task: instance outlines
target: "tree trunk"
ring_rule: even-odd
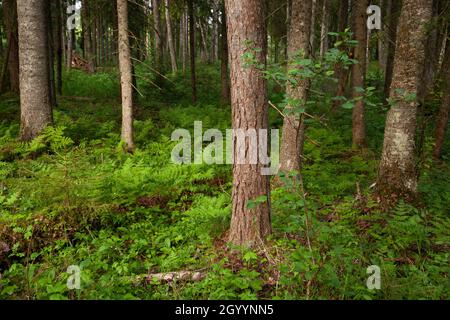
[[[315,57],[316,49],[316,45],[315,28],[317,20],[318,14],[318,0],[312,0],[311,22],[310,41],[311,55]]]
[[[196,76],[196,68],[195,64],[196,60],[195,51],[195,29],[194,10],[194,6],[193,1],[188,1],[189,28],[190,55],[190,67],[191,77],[192,99],[192,103],[196,105],[197,99]]]
[[[396,1],[392,0],[390,16],[389,21],[388,32],[389,42],[387,50],[386,69],[385,77],[384,94],[384,100],[386,101],[390,95],[390,89],[393,75],[394,65],[394,60],[396,47],[397,35],[397,31],[402,3],[401,1]]]
[[[152,0],[153,17],[154,21],[155,39],[155,45],[156,49],[155,56],[155,63],[157,75],[156,76],[156,81],[158,85],[162,85],[163,79],[162,75],[163,73],[163,44],[162,33],[160,13],[160,0]]]
[[[330,13],[330,5],[329,0],[323,0],[322,17],[321,27],[320,56],[323,60],[323,58],[325,54],[328,50],[329,46],[328,34],[329,30],[330,18],[329,11]]]
[[[336,91],[336,97],[340,97],[345,96],[348,81],[349,73],[350,68],[346,67],[345,68],[342,64],[338,64],[335,68],[335,76],[338,80],[337,90]],[[338,28],[338,32],[344,32],[348,24],[349,6],[349,0],[340,0],[339,13]],[[334,100],[332,108],[332,112],[336,112],[341,104],[341,100]],[[348,50],[348,48],[342,48],[341,46],[340,50]]]
[[[9,53],[9,58],[7,62],[8,65],[9,81],[10,90],[15,93],[19,93],[19,61],[18,42],[17,19],[16,0],[4,0],[3,5],[4,21]]]
[[[280,158],[281,170],[286,172],[297,171],[301,170],[301,158],[304,141],[304,132],[305,128],[303,119],[303,115],[295,114],[294,107],[305,107],[307,101],[309,86],[309,80],[299,78],[296,85],[287,84],[287,96],[290,100],[299,101],[300,106],[286,105],[285,114]],[[296,69],[295,60],[300,53],[304,58],[308,58],[310,54],[310,48],[309,44],[311,25],[311,20],[312,0],[293,0],[292,3],[291,13],[292,17],[288,34],[288,51],[289,71]]]
[[[169,49],[171,60],[172,71],[175,73],[178,71],[176,56],[174,42],[172,29],[170,13],[170,0],[165,0],[165,13],[167,29],[167,34]]]
[[[389,45],[389,37],[388,32],[389,28],[388,28],[386,23],[383,23],[390,12],[391,12],[392,8],[391,3],[392,5],[392,0],[381,0],[382,20],[382,29],[378,31],[378,56],[379,66],[384,75],[386,73],[387,55],[388,50],[387,49]]]
[[[229,82],[228,63],[228,50],[227,33],[226,18],[225,9],[223,6],[221,17],[221,53],[221,98],[223,104],[228,104],[230,101],[230,86]]]
[[[19,27],[19,50],[20,72],[20,91],[21,113],[21,123],[20,136],[21,140],[26,141],[30,140],[38,136],[45,127],[53,123],[49,86],[49,74],[48,63],[49,59],[48,44],[48,25],[46,19],[48,14],[46,0],[17,0],[17,8]]]
[[[55,44],[57,60],[56,77],[56,89],[58,94],[62,95],[62,74],[63,52],[63,38],[62,19],[62,15],[61,8],[62,10],[61,0],[56,0],[56,17],[57,17],[56,21],[57,25],[56,27]]]
[[[94,55],[93,51],[92,38],[92,28],[90,19],[89,0],[83,0],[81,11],[83,28],[84,46],[84,52],[85,56],[84,56],[87,61],[88,65],[88,72],[91,73],[95,72]]]
[[[264,3],[259,0],[249,0],[243,1],[225,0],[227,19],[229,51],[231,71],[231,85],[232,117],[233,129],[255,129],[259,137],[259,129],[268,129],[268,110],[267,83],[256,66],[247,66],[241,57],[248,52],[248,42],[262,51],[255,53],[255,58],[259,64],[266,65],[267,35],[265,28],[265,12]],[[233,168],[232,215],[229,237],[229,241],[235,245],[254,246],[260,244],[271,231],[270,204],[270,187],[268,177],[261,175],[262,164],[249,164],[247,160],[244,164],[234,164]],[[266,196],[265,200],[252,209],[247,208],[248,202],[261,196]],[[234,155],[237,155],[236,140],[234,137]],[[248,150],[249,146],[247,142],[244,149]]]
[[[419,92],[425,56],[426,27],[432,17],[432,0],[404,0],[400,18],[392,84],[390,96],[391,100],[395,99],[396,103],[390,109],[387,116],[382,156],[379,168],[377,183],[377,191],[383,204],[388,205],[401,197],[410,200],[414,199],[417,191],[417,182],[418,176],[415,155],[415,137],[418,105],[417,96]]]
[[[353,99],[361,99],[356,102],[353,110],[352,119],[352,145],[356,148],[362,148],[366,146],[366,138],[364,112],[364,102],[361,98],[365,95],[359,91],[358,88],[364,88],[366,64],[366,41],[367,33],[366,18],[367,0],[353,0],[352,4],[353,6],[353,25],[356,41],[358,41],[358,45],[354,49],[354,57],[358,62],[352,66],[352,95]]]
[[[438,159],[441,157],[443,145],[445,140],[450,112],[450,64],[450,41],[447,39],[444,61],[442,66],[443,70],[447,70],[444,76],[443,90],[444,94],[440,108],[437,116],[437,120],[435,132],[435,144],[433,152],[434,158]]]
[[[118,41],[119,51],[119,63],[121,82],[122,110],[122,139],[125,144],[125,150],[130,151],[134,150],[133,133],[133,100],[132,77],[132,71],[131,54],[128,30],[128,0],[117,0],[118,20],[118,24],[119,28],[118,33],[119,37]]]

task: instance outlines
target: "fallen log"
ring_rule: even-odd
[[[156,273],[157,274],[141,275],[135,276],[132,281],[135,284],[144,283],[150,283],[154,281],[160,282],[171,283],[177,281],[201,281],[206,277],[207,273],[200,271],[180,271],[178,272]]]

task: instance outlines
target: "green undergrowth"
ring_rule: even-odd
[[[391,212],[381,212],[371,193],[375,181],[386,111],[376,94],[367,112],[369,148],[362,153],[351,150],[351,110],[341,110],[337,116],[327,116],[327,102],[318,100],[317,109],[310,112],[319,120],[308,120],[303,176],[307,198],[300,197],[298,189],[272,188],[272,214],[273,232],[265,245],[253,250],[229,247],[225,240],[231,213],[231,165],[175,165],[169,159],[175,143],[170,140],[172,131],[178,127],[193,131],[193,121],[202,120],[204,129],[213,128],[224,130],[230,126],[230,107],[217,105],[220,90],[218,66],[202,66],[199,71],[199,103],[193,107],[190,103],[189,76],[171,75],[161,90],[139,78],[140,98],[135,125],[137,151],[133,154],[123,153],[120,142],[120,108],[118,79],[116,72],[106,72],[90,76],[78,71],[65,72],[64,93],[55,109],[55,128],[49,128],[37,139],[28,143],[18,142],[19,101],[15,96],[1,96],[0,106],[0,299],[416,299],[449,299],[449,262],[450,224],[448,212],[450,194],[448,163],[423,162],[420,183],[423,201],[417,207],[401,202]],[[173,271],[196,271],[206,274],[202,281],[177,281],[173,282],[141,281],[144,275]],[[372,265],[380,266],[381,273],[381,290],[368,290],[366,268]],[[69,290],[67,268],[72,265],[81,267],[81,290]],[[282,122],[276,111],[271,109],[271,127],[279,127]],[[432,141],[428,131],[424,151],[429,155]],[[283,97],[272,91],[270,100],[279,104]],[[376,88],[378,76],[375,71],[368,79]],[[138,71],[144,75],[145,66],[139,66]]]

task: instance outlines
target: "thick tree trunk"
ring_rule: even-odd
[[[175,73],[178,71],[176,56],[174,42],[172,28],[170,13],[170,0],[165,0],[165,13],[167,29],[167,33],[168,43],[171,60],[172,71]]]
[[[390,95],[390,89],[393,75],[394,65],[394,60],[396,47],[397,35],[397,31],[402,3],[401,1],[396,1],[392,0],[391,7],[391,11],[389,15],[389,25],[387,30],[388,34],[389,42],[387,50],[386,69],[385,77],[384,94],[384,100],[386,101]]]
[[[20,71],[20,90],[21,112],[21,123],[20,136],[21,140],[28,141],[38,136],[45,127],[53,122],[49,85],[49,73],[48,64],[49,58],[47,18],[47,0],[17,0],[17,8],[19,27],[19,49]]]
[[[195,25],[194,10],[194,6],[193,1],[188,1],[188,6],[189,26],[189,30],[190,64],[191,82],[192,94],[192,103],[196,105],[197,99],[196,75],[196,68],[195,64],[196,60],[195,49]]]
[[[3,0],[3,6],[5,30],[7,41],[9,53],[9,58],[7,62],[8,65],[9,81],[10,90],[15,93],[19,93],[19,61],[18,42],[17,19],[16,0]]]
[[[443,70],[447,70],[445,74],[443,74],[444,78],[443,80],[444,82],[442,87],[444,94],[440,108],[437,116],[437,120],[435,132],[435,145],[433,150],[433,154],[436,159],[439,159],[441,156],[447,130],[450,112],[450,53],[450,42],[447,38],[447,43],[445,53],[445,57],[442,65]]]
[[[259,129],[268,129],[268,109],[267,86],[266,81],[256,66],[247,66],[241,57],[248,51],[248,43],[261,50],[254,55],[259,64],[266,65],[267,37],[265,26],[265,13],[264,2],[259,0],[249,0],[243,1],[225,0],[227,18],[228,38],[231,73],[231,84],[232,118],[233,128],[246,130],[253,129],[260,135]],[[270,204],[270,187],[268,177],[261,174],[262,164],[249,164],[248,157],[245,164],[234,164],[233,168],[232,215],[229,239],[234,245],[254,246],[260,244],[271,231]],[[268,197],[262,203],[258,203],[254,209],[248,209],[248,202],[262,196]],[[234,156],[237,152],[236,138],[234,138]],[[245,149],[248,150],[250,144],[246,143]]]
[[[134,149],[133,134],[133,100],[132,77],[132,71],[131,54],[128,30],[128,0],[117,0],[118,20],[118,24],[119,28],[118,33],[119,37],[118,41],[119,51],[119,62],[121,81],[122,111],[122,139],[125,144],[126,151],[131,151]]]
[[[221,37],[220,35],[221,41],[221,98],[223,104],[228,104],[230,101],[230,86],[229,82],[228,63],[228,50],[227,33],[226,18],[225,9],[223,6],[222,11],[221,20]]]
[[[393,77],[390,98],[396,101],[388,113],[386,123],[382,156],[379,168],[377,184],[377,191],[383,204],[387,205],[401,197],[412,201],[417,191],[417,182],[418,176],[415,155],[415,138],[418,102],[417,101],[425,60],[426,27],[432,17],[432,0],[404,0],[398,30],[398,38],[395,57]]]
[[[309,44],[311,25],[311,20],[312,0],[292,0],[290,27],[288,33],[288,52],[289,70],[296,69],[295,60],[300,54],[307,59],[310,54],[310,48]],[[301,158],[304,141],[304,132],[305,128],[302,114],[295,114],[294,110],[296,106],[291,105],[287,105],[285,111],[286,115],[284,119],[282,141],[280,158],[281,170],[286,172],[297,171],[301,170]],[[299,78],[296,85],[287,84],[287,94],[288,98],[299,102],[301,107],[305,107],[308,98],[309,80]]]
[[[367,0],[353,0],[352,4],[353,6],[353,27],[355,35],[355,39],[358,41],[358,45],[354,49],[354,57],[359,63],[352,65],[352,98],[361,100],[356,101],[353,111],[352,118],[352,145],[356,148],[362,148],[366,146],[366,134],[364,114],[364,102],[362,98],[364,94],[359,91],[358,88],[364,88],[366,64],[366,47],[367,33],[366,18]]]

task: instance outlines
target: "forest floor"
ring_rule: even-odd
[[[0,97],[0,299],[376,299],[449,299],[450,205],[450,138],[446,142],[444,160],[441,164],[429,160],[432,146],[431,119],[426,131],[420,180],[421,202],[415,206],[401,202],[389,212],[382,212],[371,194],[371,186],[375,180],[382,141],[386,110],[374,96],[374,106],[367,109],[369,148],[362,153],[351,150],[351,110],[342,109],[337,116],[330,116],[326,102],[310,111],[321,121],[309,120],[303,176],[307,193],[306,204],[296,189],[272,188],[272,213],[273,233],[265,244],[254,250],[230,248],[224,240],[230,219],[231,166],[227,165],[174,165],[170,156],[175,143],[170,141],[171,133],[178,128],[193,130],[194,121],[203,120],[203,129],[216,128],[223,130],[230,127],[230,107],[219,105],[220,79],[217,66],[202,66],[199,71],[199,103],[195,106],[190,105],[189,77],[170,76],[162,91],[146,83],[147,72],[144,67],[139,68],[139,90],[141,95],[135,123],[137,151],[133,154],[124,153],[120,145],[120,91],[117,72],[108,70],[91,76],[75,70],[65,74],[63,93],[55,110],[55,126],[29,144],[16,141],[19,129],[19,102],[17,97],[9,95]],[[199,271],[204,279],[170,281],[147,279],[146,275],[176,271]],[[378,265],[381,271],[381,290],[368,290],[366,283],[368,278],[367,267]],[[67,268],[73,264],[81,268],[81,290],[69,290]],[[282,120],[275,110],[270,110],[271,127],[281,127]],[[270,100],[279,104],[283,97],[271,88]],[[367,79],[378,89],[377,75],[374,71]]]

